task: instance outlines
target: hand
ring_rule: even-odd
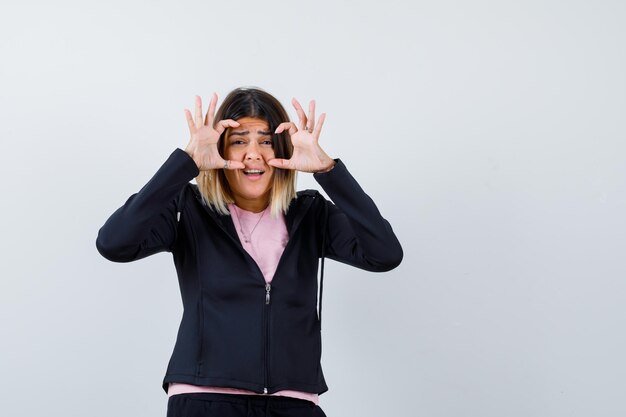
[[[335,161],[326,154],[319,145],[319,138],[326,114],[322,113],[316,125],[315,122],[315,102],[313,99],[309,104],[309,110],[308,119],[298,101],[294,98],[292,104],[296,110],[299,118],[299,128],[292,122],[281,123],[277,128],[275,132],[277,134],[282,132],[287,128],[293,145],[293,152],[290,159],[281,159],[277,158],[267,161],[268,165],[284,169],[291,169],[311,173],[328,171],[334,166]]]
[[[228,127],[238,127],[239,123],[231,119],[221,120],[214,125],[214,119],[217,101],[217,95],[213,93],[206,116],[203,122],[202,111],[202,102],[200,97],[196,95],[195,102],[195,118],[192,118],[191,113],[188,109],[184,109],[190,132],[190,140],[185,150],[193,159],[196,163],[200,171],[215,169],[241,169],[245,168],[243,163],[235,161],[225,161],[219,153],[217,146],[220,136]]]

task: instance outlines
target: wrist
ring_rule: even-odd
[[[334,161],[333,159],[329,167],[326,168],[319,171],[316,172],[318,173],[326,173],[330,171],[335,167],[336,163],[335,159]]]
[[[196,160],[194,156],[194,150],[190,149],[191,148],[187,148],[183,151],[186,152],[189,156],[194,162],[198,167],[199,170],[200,168],[200,164]]]

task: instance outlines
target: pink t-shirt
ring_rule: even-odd
[[[271,216],[269,206],[263,212],[257,213],[244,210],[230,203],[229,208],[234,224],[243,247],[257,263],[267,283],[271,282],[281,256],[288,241],[288,234],[283,213],[276,217]],[[170,383],[168,389],[168,397],[176,394],[198,392],[234,394],[284,396],[311,401],[317,405],[319,401],[319,394],[305,392],[286,390],[279,391],[273,394],[260,394],[246,390],[222,387],[201,386],[179,383]]]

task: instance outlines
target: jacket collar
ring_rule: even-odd
[[[305,190],[297,193],[297,198],[293,199],[290,204],[287,212],[285,216],[286,225],[290,239],[292,237],[304,217],[310,208],[317,194],[314,190]]]
[[[305,190],[297,192],[297,198],[293,199],[290,204],[287,212],[285,216],[285,220],[289,238],[292,237],[311,206],[316,196],[317,192],[313,190]],[[231,215],[224,215],[217,212],[210,208],[204,201],[196,184],[192,184],[192,189],[195,197],[204,208],[209,215],[218,225],[222,230],[240,245],[240,241],[232,219]]]

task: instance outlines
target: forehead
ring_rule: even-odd
[[[249,117],[245,117],[235,120],[240,124],[237,128],[232,128],[232,131],[240,131],[245,130],[255,132],[259,130],[266,131],[269,129],[269,125],[264,119]]]

